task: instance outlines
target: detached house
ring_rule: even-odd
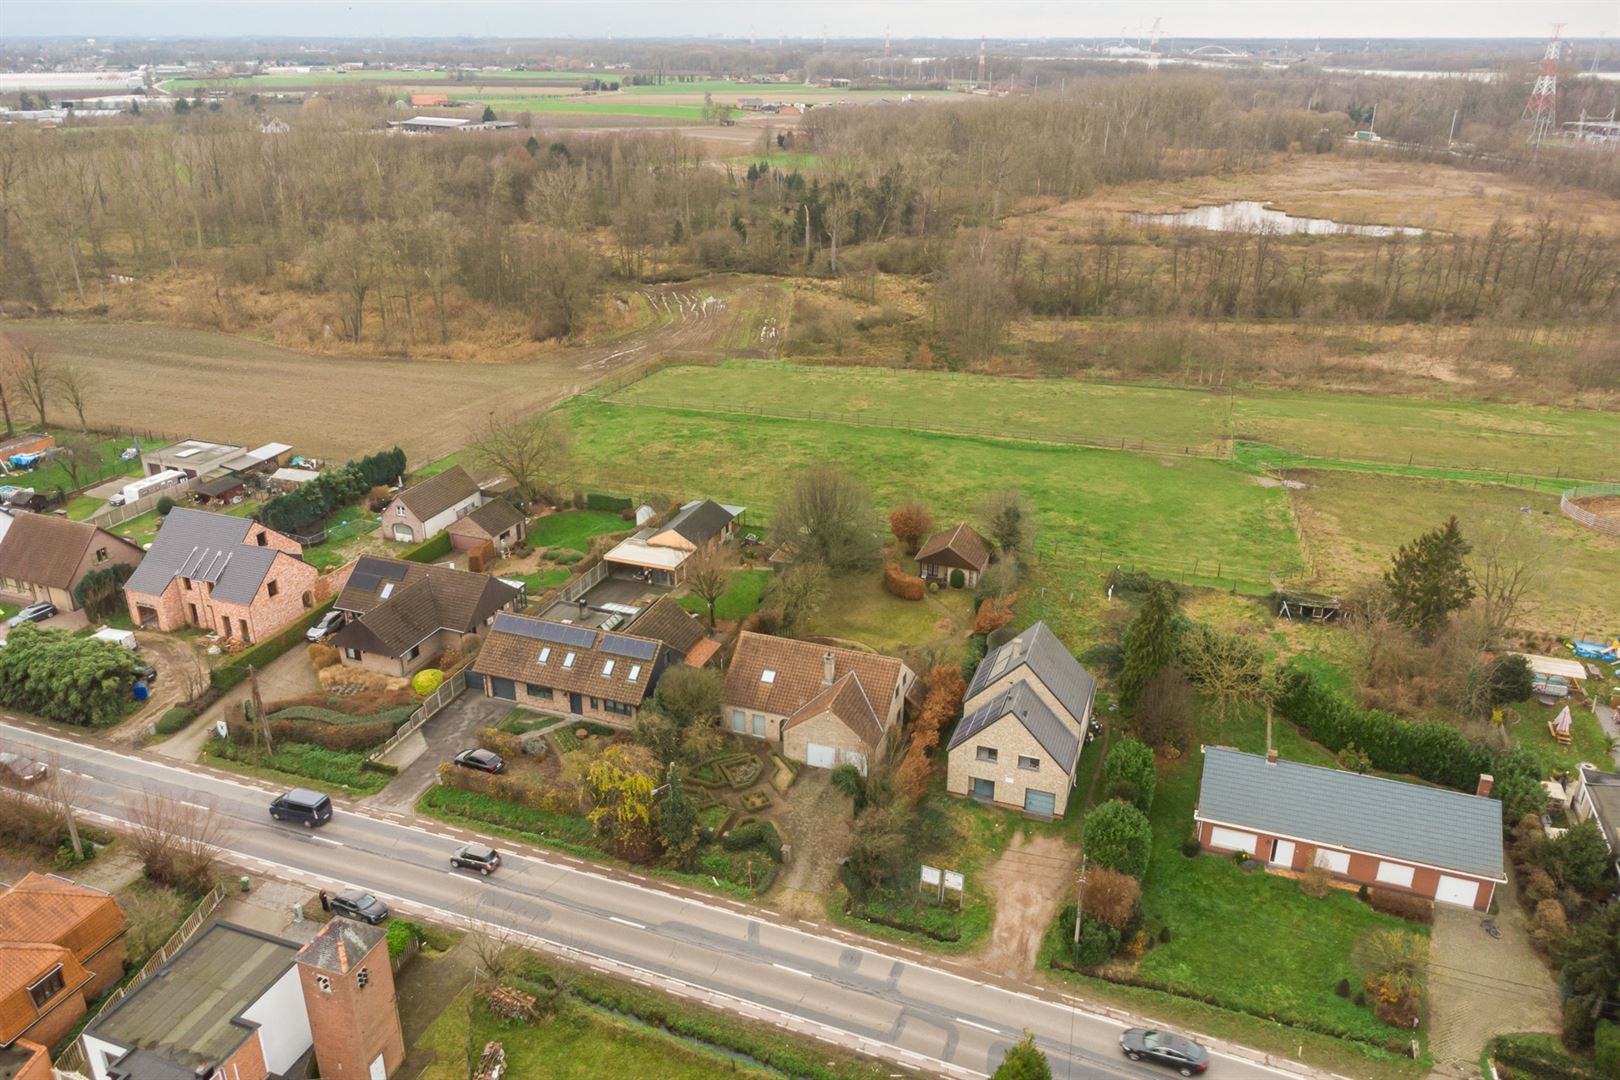
[[[1091,719],[1097,680],[1074,658],[1045,624],[1037,622],[985,656],[975,673],[964,702],[964,714],[948,744],[947,792],[1039,816],[1062,818]]]
[[[395,676],[408,676],[432,663],[445,649],[458,648],[465,638],[478,636],[493,622],[497,612],[508,610],[523,600],[522,589],[482,574],[380,557],[363,556],[357,560],[333,606],[350,616],[341,630],[329,640],[340,652],[341,663]]]
[[[69,1034],[87,1011],[87,1002],[123,978],[126,920],[115,900],[105,892],[52,875],[29,873],[12,886],[0,886],[0,1065],[9,1051],[16,1060],[30,1063],[38,1055],[25,1045],[52,1047]]]
[[[1504,882],[1501,802],[1488,798],[1492,778],[1482,775],[1477,795],[1278,759],[1275,752],[1262,756],[1221,747],[1205,747],[1200,801],[1193,817],[1204,850],[1227,853],[1244,851],[1267,866],[1293,872],[1320,866],[1337,878],[1483,911],[1489,909],[1496,884]]]
[[[25,604],[49,600],[61,611],[76,610],[73,594],[82,579],[90,572],[119,564],[137,566],[144,554],[136,544],[90,524],[44,514],[24,513],[11,517],[0,541],[0,590]]]
[[[971,588],[977,585],[979,578],[990,562],[990,546],[982,536],[964,522],[954,527],[934,534],[919,547],[916,556],[920,576],[929,581],[937,581],[944,585]],[[952,577],[959,572],[960,578]]]
[[[473,550],[488,544],[499,554],[505,555],[509,549],[523,540],[527,532],[527,519],[506,498],[492,498],[481,506],[447,526],[454,550]]]
[[[725,680],[723,709],[730,731],[774,742],[785,756],[823,769],[851,763],[864,774],[870,764],[882,760],[892,751],[902,728],[906,701],[917,676],[900,660],[876,654],[744,631],[739,638]]]
[[[740,506],[724,506],[709,500],[687,502],[665,525],[643,528],[608,551],[602,559],[614,569],[660,585],[677,585],[684,581],[693,561],[714,551],[733,535],[735,519],[746,510]]]
[[[383,510],[383,527],[388,538],[402,543],[420,543],[435,535],[482,505],[485,497],[478,483],[460,465],[452,467],[399,492]]]
[[[633,725],[662,672],[678,657],[660,641],[629,634],[610,632],[568,623],[501,613],[496,618],[468,675],[468,688],[482,688],[488,696],[546,711],[579,716],[624,728]]]
[[[169,631],[188,625],[251,643],[273,636],[314,605],[319,571],[303,560],[301,544],[250,519],[177,507],[169,513],[141,563],[124,585],[131,618],[137,626]]]

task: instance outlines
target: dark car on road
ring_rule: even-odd
[[[504,772],[507,763],[500,755],[485,749],[475,748],[462,751],[455,756],[454,761],[457,765],[494,774]]]
[[[12,752],[0,752],[0,783],[19,785],[30,785],[47,779],[49,769],[46,764]]]
[[[331,899],[332,913],[376,925],[381,923],[389,917],[389,910],[384,903],[371,894],[355,889],[348,889],[339,893]]]
[[[343,627],[345,620],[345,612],[333,610],[327,613],[305,632],[306,641],[312,643],[320,642]]]
[[[1121,1048],[1127,1058],[1133,1061],[1145,1061],[1175,1069],[1185,1078],[1201,1074],[1208,1068],[1210,1057],[1207,1049],[1192,1040],[1170,1033],[1132,1027],[1122,1032],[1120,1039]]]
[[[55,616],[58,612],[56,606],[49,602],[36,602],[25,607],[15,615],[8,620],[7,625],[13,628],[27,622],[42,622]]]
[[[486,845],[468,844],[463,846],[449,858],[453,866],[477,871],[486,876],[501,865],[501,856],[496,850]]]

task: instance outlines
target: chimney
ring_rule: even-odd
[[[834,654],[830,649],[824,655],[824,666],[823,685],[828,686],[832,685],[834,678],[835,665]]]
[[[584,619],[589,614],[589,604],[583,599],[578,600],[579,616]]]
[[[1277,763],[1278,759],[1278,753],[1276,749],[1272,748],[1267,750],[1266,759],[1268,763],[1273,764]]]
[[[1481,773],[1479,777],[1475,795],[1482,797],[1489,797],[1493,788],[1494,780],[1493,775]]]

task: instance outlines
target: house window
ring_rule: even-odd
[[[359,661],[361,655],[361,651],[355,648],[347,647],[344,650],[345,657],[351,660]]]
[[[604,661],[602,672],[602,676],[609,676],[611,675],[615,665],[615,661],[611,660]]]
[[[553,692],[551,688],[532,684],[526,684],[526,690],[528,695],[532,698],[549,701],[553,699]]]
[[[563,666],[566,669],[571,669],[573,665],[576,655],[574,652],[569,652],[564,655]]]
[[[356,973],[356,982],[358,987],[362,989],[366,988],[369,983],[369,969],[366,967],[361,967]]]
[[[737,709],[733,709],[731,716],[731,729],[737,733],[744,733],[746,730],[746,714],[743,710]]]
[[[406,516],[406,508],[402,505],[398,505],[396,508],[396,516],[401,517]]]
[[[1019,755],[1017,764],[1019,769],[1030,771],[1038,771],[1040,767],[1040,759],[1035,757]]]
[[[996,763],[998,759],[998,749],[981,745],[976,748],[976,759],[981,762],[990,763]]]
[[[106,561],[109,557],[108,549],[104,547],[97,549],[95,556],[95,562],[100,563]]]
[[[379,595],[381,599],[386,599],[390,597],[394,587],[394,582],[388,582],[383,584]]]
[[[627,704],[615,701],[604,699],[602,703],[602,707],[606,712],[623,715],[629,715],[631,712],[631,706]]]
[[[279,591],[279,583],[272,579],[267,585],[267,597],[275,597]]]
[[[1315,856],[1315,864],[1324,868],[1335,874],[1343,875],[1348,874],[1350,867],[1350,857],[1347,852],[1318,849]]]
[[[548,646],[541,649],[537,662],[542,665],[547,663],[552,649]]]
[[[408,661],[413,660],[420,655],[420,646],[413,646],[404,653],[402,659]]]
[[[761,683],[769,685],[774,684],[777,672],[772,669],[763,669],[760,679]]]
[[[44,1007],[47,1003],[65,989],[65,980],[62,973],[61,965],[57,965],[47,975],[28,987],[28,993],[36,1009]]]
[[[256,536],[256,542],[258,546],[267,546],[267,533],[261,530]]]
[[[752,735],[763,738],[766,734],[766,721],[764,716],[759,714],[752,715]]]

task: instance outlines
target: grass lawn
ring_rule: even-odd
[[[831,579],[828,597],[806,625],[805,634],[855,640],[889,655],[904,647],[917,646],[945,637],[962,652],[972,620],[972,593],[967,590],[948,590],[927,594],[922,601],[907,601],[894,596],[883,588],[881,570]]]
[[[90,496],[77,496],[69,500],[65,508],[66,515],[70,520],[79,521],[86,520],[104,505],[103,500]]]
[[[1571,703],[1572,740],[1569,745],[1560,744],[1551,736],[1547,724],[1561,712],[1562,705],[1544,706],[1531,699],[1513,706],[1523,719],[1510,730],[1519,745],[1535,753],[1548,774],[1555,769],[1574,771],[1582,761],[1602,765],[1610,759],[1607,735],[1588,705]]]
[[[1241,469],[1224,461],[1186,457],[1150,457],[1131,453],[798,420],[727,416],[578,400],[562,411],[574,431],[579,480],[629,490],[675,486],[749,504],[764,514],[795,471],[814,462],[844,463],[867,483],[879,508],[916,496],[930,500],[937,520],[971,517],[986,492],[1007,486],[1024,489],[1040,510],[1043,552],[1073,563],[1089,557],[1143,568],[1194,569],[1268,589],[1271,573],[1292,574],[1300,568],[1298,543],[1283,490],[1261,487]],[[673,462],[666,473],[630,472],[625,462]]]
[[[380,791],[390,780],[389,776],[362,768],[366,752],[329,750],[309,744],[285,741],[278,743],[274,755],[243,746],[228,755],[226,744],[217,738],[209,739],[200,759],[205,763],[227,770],[271,780],[291,786],[303,786],[335,795],[364,796]]]
[[[565,717],[541,715],[522,707],[514,707],[496,727],[503,732],[521,735],[537,729],[541,730],[556,726],[565,722]]]
[[[737,620],[745,617],[759,608],[764,590],[772,575],[770,570],[739,570],[732,573],[727,589],[716,601],[715,614],[717,620]],[[704,599],[694,594],[687,594],[677,601],[687,610],[705,619],[708,614],[708,605]]]
[[[118,476],[137,476],[141,474],[140,460],[126,462],[119,460],[120,453],[131,445],[128,437],[114,437],[101,440],[95,444],[94,460],[87,462],[79,468],[77,485],[64,467],[55,461],[48,461],[31,471],[0,477],[0,483],[32,488],[45,493],[58,486],[66,490],[74,487],[93,484]],[[78,433],[53,429],[52,433],[59,445]]]
[[[157,534],[161,521],[155,509],[145,512],[120,524],[110,527],[109,531],[126,538],[143,547],[151,542]]]
[[[501,98],[487,101],[497,112],[512,111],[629,116],[674,119],[696,123],[703,121],[703,106],[699,104],[666,104],[629,101],[610,93],[584,98],[563,98],[543,95]],[[744,115],[733,109],[729,114],[734,117]]]
[[[544,590],[565,583],[573,574],[567,567],[556,567],[546,570],[527,573],[501,575],[504,577],[524,582],[528,596],[532,598]]]
[[[1327,588],[1340,588],[1383,571],[1397,547],[1455,514],[1466,538],[1471,528],[1489,522],[1514,526],[1543,553],[1542,569],[1528,597],[1534,606],[1524,620],[1530,627],[1565,636],[1602,632],[1620,606],[1620,577],[1613,570],[1620,561],[1620,540],[1578,524],[1559,513],[1557,495],[1499,486],[1320,469],[1294,471],[1290,475],[1310,486],[1292,493],[1309,562]]]
[[[528,536],[529,545],[537,548],[564,547],[583,552],[588,552],[591,539],[599,535],[631,530],[633,524],[622,520],[616,512],[585,510],[569,510],[536,518],[531,524]]]

